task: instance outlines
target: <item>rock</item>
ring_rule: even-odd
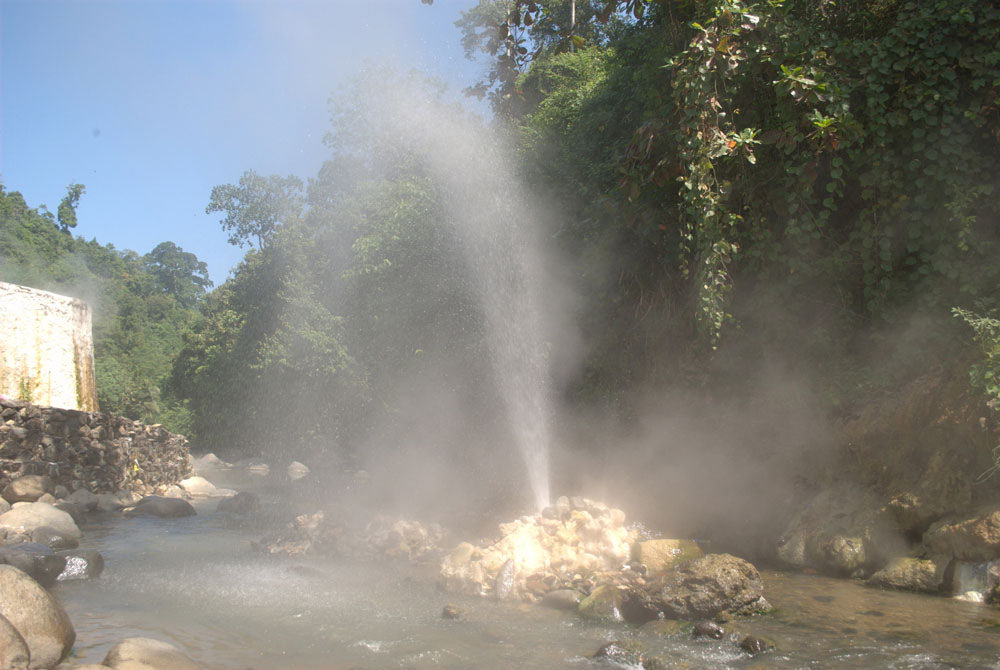
[[[103,661],[103,665],[118,670],[198,670],[198,665],[171,644],[155,639],[139,637],[125,639],[111,648]]]
[[[179,486],[192,496],[197,497],[208,497],[216,495],[216,486],[202,476],[193,476],[179,482]]]
[[[88,512],[97,511],[99,499],[97,495],[84,488],[81,488],[74,491],[64,498],[65,502],[73,504]]]
[[[27,670],[30,658],[28,646],[18,631],[4,616],[0,615],[0,670]]]
[[[463,619],[465,615],[464,610],[453,604],[447,604],[443,607],[441,615],[443,619],[456,620]]]
[[[746,636],[740,641],[739,646],[742,650],[752,656],[758,655],[774,648],[774,642],[766,638],[751,636]]]
[[[56,556],[65,559],[65,566],[57,577],[57,581],[65,581],[91,579],[98,577],[104,569],[104,557],[96,550],[73,550],[57,552]]]
[[[0,614],[16,629],[27,645],[30,655],[30,668],[49,668],[58,664],[68,655],[75,640],[75,632],[64,610],[48,592],[27,574],[10,565],[0,565]]]
[[[43,502],[37,502],[31,503],[23,502],[15,504],[8,512],[0,515],[0,528],[12,531],[26,533],[36,541],[49,540],[57,538],[63,549],[67,546],[76,546],[82,534],[69,514]]]
[[[640,585],[633,584],[618,590],[623,594],[620,609],[621,616],[627,622],[638,626],[663,617],[662,608],[652,594]]]
[[[888,588],[930,593],[936,593],[941,590],[944,578],[944,572],[933,560],[924,560],[908,557],[900,557],[893,560],[885,567],[875,573],[866,581],[870,585]]]
[[[97,499],[97,509],[102,512],[114,512],[119,511],[134,504],[138,500],[129,492],[123,491],[119,491],[114,493],[106,493],[98,494]]]
[[[196,511],[186,500],[156,496],[146,496],[133,506],[124,510],[125,517],[150,516],[165,518],[177,518],[195,515]]]
[[[594,654],[592,658],[604,661],[608,661],[623,666],[643,666],[645,657],[645,650],[639,642],[633,639],[624,639],[610,642],[604,645]]]
[[[0,515],[10,510],[11,506],[4,498],[0,498]]]
[[[24,475],[13,480],[5,487],[0,495],[11,504],[18,502],[34,502],[43,495],[53,493],[56,484],[50,477],[43,475]]]
[[[692,631],[693,637],[709,637],[717,640],[724,638],[725,632],[723,627],[713,621],[707,620],[703,620],[695,623]]]
[[[287,471],[288,477],[293,481],[299,480],[305,477],[309,474],[310,470],[307,466],[298,461],[294,461],[288,466]]]
[[[557,589],[546,593],[541,600],[541,604],[550,608],[566,610],[576,610],[584,596],[578,591],[574,589]]]
[[[189,494],[184,489],[177,485],[170,485],[164,489],[161,495],[164,497],[185,499],[189,497]]]
[[[909,544],[893,515],[872,492],[850,486],[822,490],[795,515],[780,538],[776,550],[779,560],[793,568],[811,568],[839,576],[845,576],[879,567],[892,557],[907,554]]]
[[[0,563],[13,566],[21,570],[30,576],[43,586],[48,587],[54,584],[58,576],[65,566],[65,559],[57,556],[49,546],[39,543],[29,542],[0,548]]]
[[[57,499],[65,499],[69,494],[69,490],[63,484],[59,484],[54,487],[53,495]]]
[[[632,559],[645,566],[652,573],[663,572],[679,563],[700,557],[704,554],[693,540],[665,539],[656,539],[634,543],[632,553]]]
[[[515,564],[513,559],[508,559],[501,567],[495,579],[494,594],[498,600],[503,600],[509,598],[513,592],[515,573]]]
[[[923,543],[932,555],[954,558],[963,561],[988,561],[995,558],[1000,558],[1000,505],[981,509],[973,516],[963,519],[948,519],[932,524],[923,537]]]
[[[763,583],[756,568],[746,560],[727,554],[709,554],[681,566],[667,575],[659,585],[659,603],[668,617],[684,619],[709,619],[724,611],[736,614],[751,614],[769,610],[769,605],[763,595]]]
[[[213,453],[208,453],[198,458],[194,459],[192,465],[193,469],[196,473],[208,470],[224,468],[231,468],[232,465],[221,460]]]
[[[270,472],[270,467],[268,464],[260,462],[251,462],[247,467],[248,473],[259,476],[267,476]]]
[[[657,619],[659,620],[649,621],[641,626],[641,631],[658,636],[688,636],[692,634],[693,630],[693,625],[691,622],[673,619]]]
[[[49,493],[45,493],[37,498],[36,502],[44,502],[53,505],[56,503],[56,497]]]
[[[77,539],[59,530],[46,526],[41,526],[30,531],[29,536],[32,542],[39,543],[46,545],[53,549],[71,549],[77,547],[79,543]]]
[[[592,593],[581,601],[578,606],[578,613],[585,618],[598,620],[623,621],[621,612],[622,600],[622,595],[616,586],[609,584],[603,584],[594,589]]]
[[[56,501],[53,505],[56,509],[63,511],[70,515],[78,527],[84,522],[84,511],[78,506],[61,499]]]
[[[238,492],[234,496],[225,498],[219,501],[217,508],[217,512],[243,517],[248,517],[258,514],[260,510],[260,502],[259,497],[256,493],[248,492]]]

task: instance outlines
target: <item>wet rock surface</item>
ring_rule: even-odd
[[[32,578],[17,568],[7,565],[0,565],[0,613],[20,635],[27,645],[31,659],[30,668],[51,668],[67,657],[75,639],[75,632],[66,613],[56,600]]]
[[[123,513],[128,517],[143,516],[165,518],[178,518],[196,515],[196,511],[190,503],[181,499],[158,496],[146,496],[138,501],[134,506],[125,509]]]
[[[112,647],[101,664],[117,670],[198,670],[198,665],[178,649],[169,643],[156,639],[140,637],[134,637],[122,641]]]
[[[0,516],[0,528],[7,532],[23,533],[33,541],[49,544],[57,544],[61,549],[75,546],[82,534],[70,514],[44,502],[22,502],[14,505],[11,509]]]
[[[932,560],[921,559],[909,557],[902,557],[891,560],[888,565],[873,574],[867,581],[869,585],[888,588],[928,593],[936,593],[942,590],[944,579],[944,569]]]
[[[757,614],[768,611],[770,606],[764,597],[764,587],[759,573],[753,565],[743,559],[727,554],[710,554],[679,567],[656,584],[659,594],[659,603],[668,617],[683,619],[703,619],[712,618],[723,612],[741,615]]]

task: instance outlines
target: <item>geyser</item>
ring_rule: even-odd
[[[549,477],[550,424],[552,416],[551,375],[547,336],[560,319],[560,306],[542,298],[567,295],[547,271],[538,234],[540,218],[500,142],[482,123],[440,103],[418,82],[402,83],[397,76],[388,86],[383,72],[377,83],[369,82],[368,103],[380,129],[388,135],[381,138],[391,159],[399,160],[401,153],[418,161],[434,180],[444,208],[462,240],[484,312],[491,360],[511,431],[523,458],[538,511],[550,504]]]

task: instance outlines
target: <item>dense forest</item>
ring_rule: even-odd
[[[996,205],[1000,134],[1000,6],[978,0],[828,2],[824,0],[484,0],[457,21],[469,56],[488,58],[491,68],[467,93],[488,97],[495,116],[481,131],[514,147],[513,177],[558,214],[540,218],[543,234],[568,263],[582,348],[577,367],[560,377],[559,397],[571,407],[599,407],[626,420],[635,412],[636,390],[669,386],[725,399],[747,391],[743,381],[773,364],[807,380],[830,414],[844,413],[933,369],[958,370],[995,410],[1000,404],[1000,218]],[[167,241],[143,257],[71,235],[82,186],[71,185],[57,215],[28,206],[18,192],[0,192],[0,278],[83,297],[94,306],[98,387],[102,409],[168,425],[206,448],[250,455],[278,442],[291,453],[320,451],[349,461],[373,442],[406,436],[412,412],[439,411],[412,403],[430,387],[447,390],[456,435],[473,435],[495,404],[483,342],[483,316],[469,288],[469,273],[442,189],[419,154],[378,115],[365,113],[373,87],[420,90],[446,122],[457,114],[430,80],[381,70],[333,96],[328,161],[308,180],[246,171],[235,183],[206,188],[207,206],[247,255],[224,283],[212,290],[204,264]]]

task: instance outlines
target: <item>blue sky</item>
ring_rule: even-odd
[[[464,59],[455,19],[478,0],[437,0],[431,7],[415,0],[0,0],[0,175],[7,191],[20,191],[30,206],[46,205],[54,212],[69,183],[80,182],[88,188],[79,205],[76,234],[143,254],[168,239],[207,262],[213,282],[221,283],[244,252],[228,244],[217,215],[204,214],[212,185],[236,182],[243,170],[296,175],[304,179],[315,174],[327,151],[321,140],[329,129],[328,101],[366,63],[392,63],[403,69],[416,68],[445,80],[455,93],[478,79],[484,66]]]

